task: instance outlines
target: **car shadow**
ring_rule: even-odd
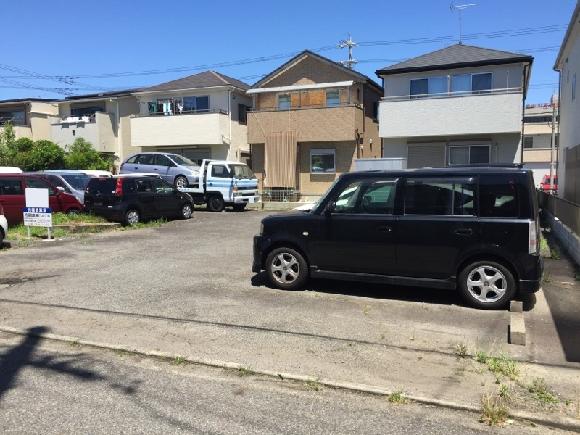
[[[472,308],[465,302],[457,291],[451,290],[423,287],[391,285],[386,284],[364,283],[352,281],[333,280],[325,279],[310,279],[302,291],[314,291],[334,295],[340,295],[370,298],[384,300],[395,300],[407,302],[420,302],[439,305],[454,305],[463,307]],[[252,286],[259,287],[266,287],[273,290],[284,292],[286,290],[281,290],[274,287],[269,283],[265,272],[260,272],[252,277]]]

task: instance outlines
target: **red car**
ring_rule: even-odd
[[[67,213],[76,212],[80,212],[83,208],[82,204],[72,195],[64,192],[59,189],[41,175],[17,174],[0,174],[0,203],[3,207],[5,216],[9,224],[13,225],[23,222],[23,209],[25,206],[25,188],[47,188],[49,191],[49,206],[53,212],[63,212]]]
[[[540,184],[540,190],[544,192],[548,192],[553,191],[555,194],[558,190],[558,179],[557,174],[554,178],[554,183],[552,187],[550,184],[550,174],[545,174]]]

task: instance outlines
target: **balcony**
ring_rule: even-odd
[[[524,148],[523,153],[523,163],[543,163],[551,161],[550,156],[550,148]],[[556,147],[553,154],[555,163],[558,159],[558,150]]]
[[[355,131],[357,127],[362,134],[363,130],[363,121],[364,115],[361,107],[353,104],[344,104],[339,106],[327,107],[300,107],[287,110],[269,109],[255,110],[248,113],[248,143],[265,143],[265,139],[268,134],[286,131],[297,131],[299,142],[322,141],[353,141],[355,137]]]
[[[521,132],[522,108],[523,95],[520,88],[491,90],[485,93],[453,93],[434,95],[407,96],[397,97],[386,97],[381,100],[379,111],[379,135],[384,138],[485,134]]]
[[[93,115],[77,117],[73,116],[66,117],[51,125],[53,141],[63,147],[69,146],[78,138],[82,138],[91,143],[98,152],[111,153],[116,151],[116,138],[114,128],[114,115],[103,112],[97,112]]]
[[[131,145],[139,147],[156,146],[202,145],[221,145],[230,141],[229,116],[224,110],[214,112],[196,112],[167,115],[159,114],[136,116],[131,118]]]

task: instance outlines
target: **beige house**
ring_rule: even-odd
[[[554,67],[560,74],[559,116],[560,114],[560,160],[558,170],[559,180],[558,195],[570,201],[580,204],[580,99],[577,82],[580,78],[580,3],[577,3]]]
[[[552,103],[546,103],[544,104],[530,104],[525,107],[523,122],[523,162],[525,167],[533,170],[535,183],[538,187],[544,176],[550,174],[550,168],[551,160],[550,155],[552,144],[553,132],[555,142],[553,155],[554,169],[555,171],[558,158],[557,150],[559,137],[557,117],[554,123],[553,108]],[[558,104],[555,100],[553,104]]]
[[[26,137],[35,140],[51,140],[51,128],[50,124],[53,118],[58,115],[58,107],[55,101],[47,99],[14,99],[0,101],[0,130],[5,122],[9,122],[13,125],[16,138]]]
[[[130,119],[132,148],[144,151],[162,151],[180,154],[195,161],[209,158],[242,161],[249,159],[249,149],[246,130],[247,118],[246,114],[252,100],[246,95],[248,84],[214,71],[206,71],[180,79],[143,89],[133,94],[137,98],[138,110]]]
[[[379,118],[384,157],[400,159],[402,167],[442,167],[467,164],[520,163],[522,159],[521,137],[523,109],[533,58],[526,55],[460,44],[456,44],[379,70],[376,74],[383,80],[384,96],[380,103]]]
[[[133,90],[120,91],[76,96],[72,96],[58,102],[58,117],[53,118],[51,125],[51,139],[66,150],[73,143],[76,138],[83,138],[92,144],[97,151],[115,158],[116,167],[127,157],[138,150],[131,147],[130,115],[138,113],[137,99],[132,94]]]
[[[379,157],[381,153],[375,109],[383,89],[367,77],[310,51],[303,51],[256,83],[247,93],[253,97],[253,108],[248,117],[248,138],[251,148],[251,163],[263,189],[270,192],[288,189],[300,192],[301,197],[317,196],[325,192],[338,175],[351,169],[355,158]]]

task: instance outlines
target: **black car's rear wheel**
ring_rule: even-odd
[[[273,286],[286,290],[294,290],[302,288],[308,278],[308,266],[306,261],[300,253],[291,248],[282,247],[273,250],[267,257],[266,262],[266,269],[269,279]]]
[[[140,214],[137,210],[133,209],[129,209],[131,210],[126,211],[124,221],[125,224],[130,226],[138,224],[140,221]]]
[[[487,309],[497,309],[505,307],[514,296],[517,290],[516,283],[513,275],[510,270],[501,264],[493,261],[477,261],[465,267],[459,275],[459,286],[464,298],[472,305],[478,308]]]

